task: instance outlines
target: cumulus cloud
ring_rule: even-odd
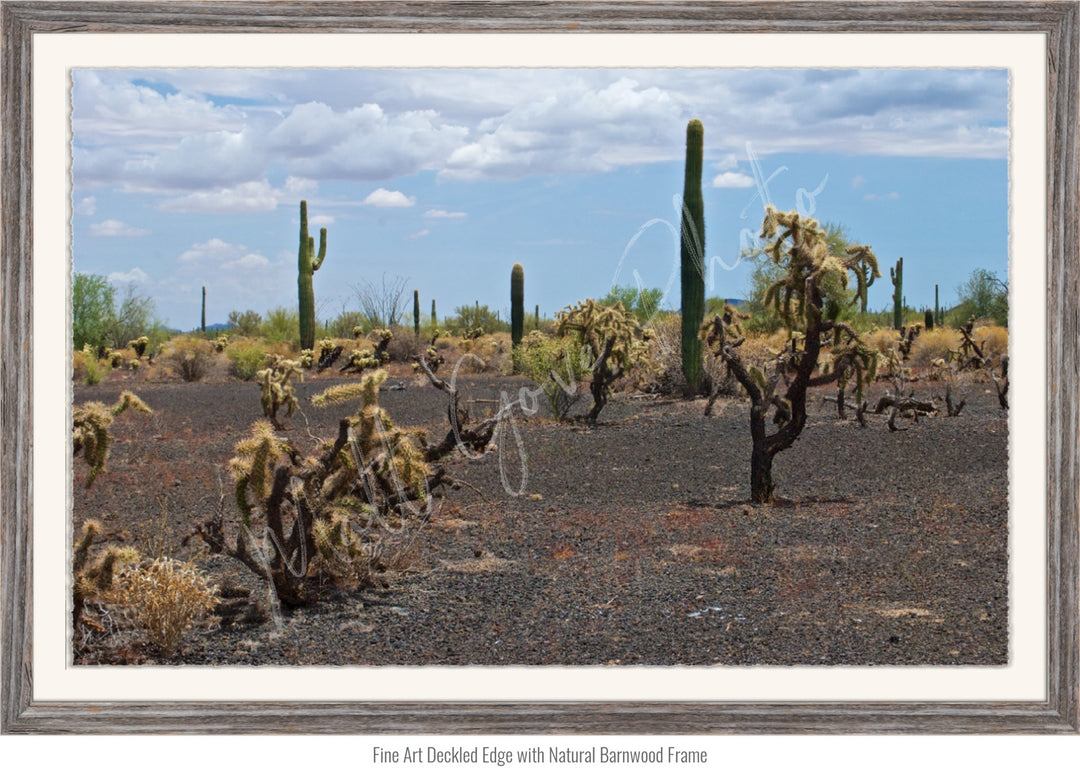
[[[363,201],[363,204],[379,208],[403,208],[412,207],[416,202],[416,198],[408,196],[399,191],[391,191],[381,187],[370,193]]]
[[[440,168],[447,156],[467,138],[469,128],[444,120],[436,111],[429,109],[414,109],[388,115],[378,104],[363,104],[340,112],[321,102],[308,102],[295,106],[267,136],[267,147],[298,173],[309,177],[354,180],[376,180]]]
[[[408,235],[407,234],[407,238],[411,240],[419,239],[427,236],[431,233],[429,229],[423,229],[419,231]]]
[[[94,215],[96,211],[96,198],[91,196],[82,199],[74,206],[74,213],[78,215]]]
[[[234,186],[197,191],[178,197],[163,200],[157,208],[165,211],[195,213],[247,213],[272,211],[284,203],[292,203],[295,198],[315,188],[315,182],[290,177],[282,188],[275,188],[265,179],[247,182]]]
[[[712,186],[716,188],[747,188],[754,186],[754,179],[750,176],[737,172],[725,172],[716,176],[712,181]]]
[[[182,263],[191,263],[211,261],[222,262],[234,260],[247,251],[244,245],[234,245],[215,237],[201,243],[197,243],[180,255],[178,260]]]
[[[148,274],[138,267],[135,267],[127,272],[115,272],[109,273],[108,278],[110,282],[122,284],[136,283],[137,284],[145,283],[150,279]]]
[[[224,263],[223,268],[227,270],[236,269],[250,271],[262,269],[269,266],[270,262],[268,258],[258,253],[248,253],[238,258]]]
[[[78,107],[73,116],[73,125],[76,135],[98,143],[108,138],[117,138],[129,143],[147,143],[165,137],[179,138],[189,134],[228,129],[237,130],[242,127],[246,117],[243,111],[233,106],[217,106],[209,99],[174,89],[166,83],[156,84],[141,78],[132,78],[122,71],[75,69],[73,73],[73,101]]]
[[[151,232],[149,230],[128,225],[119,220],[109,219],[99,223],[91,224],[89,228],[89,235],[95,237],[138,237],[147,235]]]
[[[520,177],[524,175],[607,171],[624,165],[682,159],[687,119],[697,117],[705,123],[707,162],[720,173],[720,185],[747,185],[736,169],[750,142],[760,155],[807,152],[903,156],[1006,158],[1008,145],[1007,107],[1008,83],[1006,71],[897,69],[807,70],[381,70],[350,70],[76,71],[73,105],[74,171],[79,186],[113,185],[170,199],[169,209],[191,210],[218,205],[253,210],[272,207],[263,184],[283,172],[299,180],[388,180],[425,171],[460,180]]]

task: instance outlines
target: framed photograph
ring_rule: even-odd
[[[741,733],[1074,733],[1080,730],[1080,598],[1077,133],[1080,4],[1073,2],[426,2],[2,2],[3,48],[2,665],[4,733],[686,734]]]

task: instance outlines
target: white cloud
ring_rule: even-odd
[[[279,192],[273,190],[266,180],[240,184],[234,187],[193,192],[181,197],[165,200],[159,205],[159,209],[172,212],[209,213],[267,212],[276,209],[279,201]]]
[[[750,176],[737,172],[723,172],[715,177],[712,181],[712,186],[716,188],[748,188],[754,186],[754,179]]]
[[[150,234],[149,230],[128,225],[118,220],[109,219],[102,222],[90,225],[89,230],[90,236],[97,237],[138,237]]]
[[[123,284],[136,283],[144,283],[149,280],[149,275],[138,267],[135,267],[127,272],[113,272],[108,275],[110,282]]]
[[[379,208],[404,208],[413,206],[416,202],[416,198],[408,196],[399,191],[390,191],[381,187],[370,193],[363,201],[363,204],[373,206]]]
[[[896,191],[885,194],[878,194],[870,193],[863,196],[864,200],[871,201],[896,200],[900,198],[900,194]]]
[[[429,169],[440,169],[448,155],[467,138],[468,128],[445,120],[435,111],[425,107],[388,114],[378,104],[368,103],[338,111],[321,102],[308,102],[294,106],[287,116],[267,134],[266,143],[269,150],[292,170],[307,177],[361,180],[385,179]]]
[[[96,198],[91,196],[83,198],[74,206],[74,213],[78,215],[94,215],[96,211]]]
[[[208,261],[222,262],[236,259],[246,251],[246,247],[242,245],[234,245],[215,237],[203,243],[197,243],[180,255],[178,260],[182,263],[192,263]]]
[[[851,182],[851,188],[856,189],[861,188],[866,182],[866,178],[861,175],[857,175]]]
[[[427,236],[431,233],[429,229],[424,229],[417,232],[409,234],[407,238],[411,240],[419,239]]]
[[[450,219],[463,218],[467,216],[466,212],[454,211],[449,211],[441,209],[429,209],[424,213],[424,217],[442,219]]]
[[[297,186],[298,179],[290,178],[282,189],[273,188],[267,180],[250,181],[234,186],[194,192],[178,197],[164,200],[159,205],[159,209],[174,212],[201,213],[238,213],[269,212],[275,210],[280,204],[293,203],[297,195],[315,188],[316,184],[311,181],[303,181],[304,187]]]
[[[108,138],[121,138],[126,143],[155,144],[166,138],[179,138],[190,134],[227,129],[238,130],[245,121],[245,113],[234,106],[219,107],[206,98],[175,90],[165,94],[137,79],[118,71],[76,69],[73,74],[73,101],[79,108],[73,113],[73,126],[77,137],[91,138],[96,144]]]
[[[223,265],[223,269],[230,270],[235,269],[249,271],[263,269],[269,266],[270,262],[268,258],[258,253],[248,253],[235,260],[228,261]]]
[[[323,215],[319,215],[309,218],[309,224],[312,226],[326,226],[331,225],[335,222],[335,218],[333,216]]]
[[[706,126],[706,161],[720,174],[721,185],[748,185],[735,166],[751,141],[759,156],[805,152],[906,156],[1005,158],[1008,150],[1007,77],[1003,71],[883,70],[454,70],[393,71],[245,70],[198,71],[76,70],[73,106],[75,180],[81,186],[116,184],[128,191],[165,195],[171,209],[194,210],[220,206],[254,210],[271,207],[270,198],[241,191],[284,172],[293,177],[283,188],[295,196],[314,182],[330,179],[384,181],[424,171],[464,180],[607,171],[624,165],[682,159],[687,119],[699,117]],[[243,98],[240,106],[221,95]]]

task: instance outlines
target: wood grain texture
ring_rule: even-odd
[[[690,734],[730,732],[763,733],[1035,733],[1080,731],[1080,456],[1080,236],[1078,232],[1078,118],[1079,114],[1078,3],[952,2],[785,2],[780,15],[775,4],[756,2],[473,2],[59,3],[5,2],[0,7],[3,52],[2,147],[2,342],[0,346],[0,472],[2,608],[0,612],[1,731],[5,733],[352,733],[447,734],[496,733]],[[831,703],[827,704],[677,703],[475,704],[469,703],[49,703],[33,701],[31,606],[32,449],[31,200],[31,35],[36,32],[214,32],[640,32],[1041,32],[1048,42],[1048,392],[1048,701],[1034,703]]]

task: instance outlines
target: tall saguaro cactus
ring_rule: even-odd
[[[524,269],[520,263],[515,263],[512,268],[511,277],[511,325],[512,345],[516,347],[521,344],[524,330]]]
[[[438,325],[436,309],[436,300],[432,298],[431,307],[431,322],[433,328],[437,328]]]
[[[902,290],[903,278],[903,258],[899,257],[895,267],[890,269],[890,277],[894,286],[893,301],[893,323],[894,329],[899,330],[903,325],[903,294]]]
[[[202,296],[201,319],[201,331],[204,332],[206,331],[206,287],[202,285]]]
[[[413,307],[414,329],[414,333],[418,338],[420,334],[420,303],[418,290],[414,290],[414,302]]]
[[[699,390],[702,378],[703,358],[702,343],[698,336],[703,322],[705,303],[704,279],[705,275],[704,253],[705,237],[702,187],[703,143],[703,124],[695,118],[687,124],[685,174],[682,204],[680,261],[681,265],[681,350],[682,364],[689,391],[694,394]]]
[[[935,284],[935,295],[934,316],[935,324],[939,326],[943,325],[943,318],[939,302],[939,288],[937,284]]]
[[[325,227],[320,230],[319,251],[315,254],[314,238],[308,234],[307,201],[300,201],[300,226],[298,268],[298,284],[300,345],[301,349],[313,349],[315,338],[315,309],[313,283],[313,275],[321,266],[325,257],[327,231]]]

